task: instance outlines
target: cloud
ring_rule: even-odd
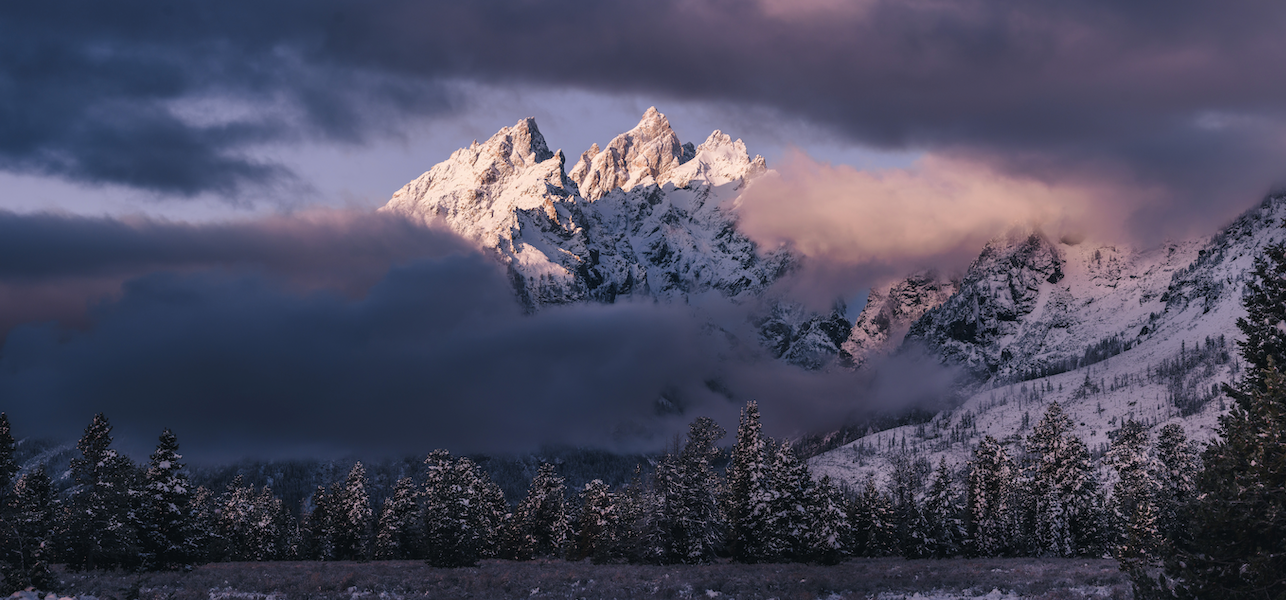
[[[123,448],[141,457],[164,426],[177,431],[191,460],[209,462],[242,457],[417,453],[441,446],[457,452],[523,450],[553,442],[631,450],[660,448],[693,417],[707,414],[734,429],[739,409],[749,399],[760,401],[771,435],[808,432],[855,414],[922,400],[926,394],[873,385],[869,376],[845,372],[808,372],[770,358],[757,343],[748,307],[706,300],[699,306],[649,302],[555,307],[524,315],[502,267],[449,234],[388,217],[329,212],[227,224],[198,225],[43,215],[0,217],[1,256],[27,255],[32,260],[0,262],[0,298],[25,289],[31,301],[54,299],[53,321],[16,323],[0,345],[0,397],[18,435],[73,439],[97,411],[111,417]],[[72,306],[87,293],[103,293],[86,308]]]
[[[982,164],[928,154],[909,169],[866,171],[820,163],[796,150],[779,168],[754,181],[736,202],[739,228],[765,247],[789,246],[826,274],[818,279],[842,280],[844,270],[855,276],[898,276],[927,267],[964,268],[987,241],[1016,227],[1037,227],[1056,237],[1066,232],[1083,232],[1091,226],[1102,240],[1125,234],[1124,229],[1111,227],[1147,201],[1147,196],[1123,200],[1124,191],[1109,184],[1089,185],[1079,181],[1053,183],[1010,176]]]
[[[871,0],[858,3],[739,0],[606,3],[589,0],[452,2],[399,0],[378,5],[342,0],[178,4],[136,0],[100,7],[57,1],[0,8],[0,168],[130,186],[174,195],[216,193],[236,201],[258,187],[293,184],[291,172],[254,152],[266,144],[357,143],[397,132],[407,118],[450,115],[467,101],[450,82],[471,81],[491,85],[562,87],[703,101],[735,111],[809,121],[863,145],[969,157],[1011,177],[1133,180],[1140,190],[1164,192],[1167,204],[1137,213],[1130,223],[1143,234],[1172,235],[1208,229],[1210,220],[1227,219],[1284,178],[1286,82],[1268,76],[1286,57],[1280,34],[1286,9],[1271,2],[1216,6],[1196,1],[1123,3],[1100,0],[1063,4],[968,0],[959,2]]]

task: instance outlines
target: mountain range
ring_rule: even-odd
[[[769,168],[761,156],[750,157],[744,144],[717,130],[699,145],[681,142],[663,114],[652,107],[634,128],[582,153],[569,171],[563,151],[552,151],[530,117],[458,152],[401,188],[382,209],[447,228],[476,243],[506,268],[517,300],[531,313],[552,305],[646,299],[663,302],[694,302],[708,293],[751,308],[760,344],[772,355],[805,368],[878,369],[883,360],[913,351],[929,357],[951,373],[957,386],[928,419],[882,431],[870,431],[811,459],[814,470],[854,484],[869,474],[884,477],[892,461],[908,455],[962,465],[981,435],[1018,443],[1050,402],[1059,401],[1090,448],[1102,451],[1125,418],[1155,427],[1179,421],[1194,440],[1208,439],[1226,403],[1217,386],[1236,379],[1240,366],[1234,344],[1242,290],[1257,254],[1267,244],[1285,239],[1286,196],[1272,196],[1212,236],[1138,248],[1069,235],[1056,239],[1037,229],[1018,229],[990,241],[963,274],[928,269],[871,290],[859,316],[850,324],[841,304],[828,313],[811,311],[776,292],[773,285],[800,267],[803,259],[788,248],[761,248],[737,228],[737,211],[742,191]]]

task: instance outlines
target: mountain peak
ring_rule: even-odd
[[[645,112],[636,127],[615,137],[600,151],[596,151],[597,145],[585,153],[569,175],[577,184],[583,196],[591,200],[597,200],[618,187],[627,191],[639,185],[661,182],[668,173],[691,157],[692,151],[681,143],[664,114],[652,107]]]

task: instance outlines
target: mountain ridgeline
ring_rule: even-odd
[[[601,149],[596,143],[568,171],[563,151],[552,152],[531,117],[505,128],[483,143],[473,142],[399,190],[382,209],[446,227],[479,245],[506,267],[517,298],[529,312],[553,305],[638,299],[683,302],[696,295],[715,293],[735,303],[763,303],[755,323],[766,348],[774,355],[808,368],[820,368],[838,357],[851,329],[840,306],[830,314],[817,314],[780,298],[767,298],[769,287],[799,265],[799,258],[784,249],[764,250],[738,230],[733,207],[748,182],[767,171],[763,157],[750,158],[744,143],[716,130],[701,144],[681,143],[665,116],[652,107],[635,128],[617,136]]]

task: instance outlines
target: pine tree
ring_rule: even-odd
[[[6,413],[0,412],[0,499],[11,490],[14,477],[19,470],[14,455],[16,448],[16,442],[12,434],[9,420]]]
[[[1195,495],[1186,512],[1187,525],[1176,535],[1165,559],[1166,587],[1182,598],[1286,598],[1286,378],[1279,369],[1286,363],[1286,261],[1286,245],[1269,245],[1255,262],[1254,280],[1247,284],[1243,300],[1247,315],[1236,323],[1245,338],[1237,343],[1247,366],[1245,379],[1236,386],[1223,388],[1236,402],[1220,420],[1218,436],[1202,454],[1203,469],[1196,479]]]
[[[95,569],[133,566],[140,562],[141,548],[139,537],[140,501],[143,495],[135,468],[129,460],[112,449],[111,426],[105,416],[100,413],[93,420],[78,443],[81,455],[71,461],[71,473],[73,482],[60,536],[64,543],[58,554],[72,569]]]
[[[391,496],[386,499],[380,515],[375,553],[376,558],[382,560],[424,559],[423,532],[424,523],[420,513],[420,494],[412,478],[405,477],[398,480]]]
[[[1027,438],[1026,444],[1032,463],[1027,489],[1033,552],[1039,555],[1071,556],[1091,553],[1096,547],[1093,508],[1094,496],[1097,489],[1091,457],[1083,441],[1072,433],[1072,422],[1058,403],[1050,403],[1045,415]]]
[[[373,515],[368,492],[365,468],[360,461],[353,466],[336,495],[337,512],[333,515],[337,518],[334,530],[334,552],[336,560],[366,560],[371,556],[374,528]]]
[[[1113,553],[1123,564],[1123,568],[1130,568],[1129,561],[1147,560],[1155,557],[1161,541],[1159,517],[1157,473],[1159,466],[1149,452],[1148,433],[1142,424],[1130,419],[1118,430],[1109,451],[1104,457],[1104,462],[1113,468],[1118,478],[1113,485],[1109,507],[1118,533],[1113,546]]]
[[[607,562],[610,558],[611,549],[616,545],[615,535],[618,529],[620,516],[617,511],[618,505],[607,484],[598,478],[587,483],[579,494],[579,508],[576,519],[574,548],[570,556],[574,560],[589,558],[597,564]]]
[[[851,537],[851,527],[845,511],[845,501],[842,493],[827,475],[810,487],[805,498],[806,509],[809,519],[805,544],[809,554],[802,559],[829,565],[837,564],[849,552],[846,543]]]
[[[220,553],[211,559],[227,561],[265,561],[276,560],[289,555],[288,548],[289,531],[285,525],[285,512],[281,502],[267,486],[257,490],[238,475],[215,501],[218,508],[215,521],[218,538],[226,542]]]
[[[566,512],[564,479],[556,475],[554,465],[543,463],[531,484],[527,495],[516,509],[511,522],[507,546],[507,557],[518,560],[528,560],[539,557],[555,557],[561,554],[570,537],[570,523]]]
[[[891,484],[895,543],[898,555],[908,558],[922,558],[928,556],[931,552],[927,542],[929,525],[920,506],[919,494],[923,484],[923,475],[920,471],[922,466],[927,471],[927,463],[915,463],[904,453],[894,457]]]
[[[946,558],[958,555],[962,550],[965,537],[964,522],[962,518],[963,507],[958,500],[959,496],[955,490],[951,473],[944,458],[940,461],[924,503],[924,514],[929,527],[926,543],[930,556],[937,558]]]
[[[312,507],[301,527],[303,538],[303,555],[313,560],[330,561],[338,559],[336,547],[340,517],[340,510],[337,490],[332,490],[320,484],[315,489],[310,499]]]
[[[892,502],[886,495],[880,493],[872,476],[868,475],[861,492],[853,498],[848,511],[852,534],[850,550],[853,555],[867,557],[881,557],[893,554],[896,546],[896,525],[894,521]]]
[[[723,545],[723,520],[719,505],[720,481],[712,466],[720,452],[714,444],[727,433],[711,419],[701,416],[690,425],[688,437],[681,451],[669,454],[658,465],[654,478],[653,515],[650,520],[651,544],[655,549],[655,561],[665,563],[697,563],[711,561]]]
[[[31,587],[48,590],[53,582],[50,567],[52,555],[52,538],[54,534],[55,502],[51,481],[42,465],[15,481],[11,505],[6,509],[5,537],[13,535],[12,546],[6,543],[7,552],[5,560],[0,563],[0,573],[3,577],[6,587],[19,590]]]
[[[767,449],[761,430],[760,418],[757,403],[750,401],[742,410],[736,439],[727,473],[728,487],[725,503],[725,511],[728,527],[728,538],[733,559],[742,562],[761,562],[775,552],[771,547],[765,545],[770,532],[766,520],[769,514],[766,503],[773,498],[768,486]]]
[[[1185,527],[1180,511],[1194,499],[1196,477],[1200,470],[1200,461],[1196,450],[1188,440],[1181,425],[1172,423],[1165,426],[1159,431],[1155,447],[1157,461],[1159,468],[1158,475],[1160,519],[1160,527],[1163,539],[1173,539]]]
[[[974,453],[974,457],[969,466],[966,521],[968,551],[975,556],[998,556],[1012,551],[1015,539],[1015,489],[1016,477],[1012,459],[999,441],[988,435],[981,440]]]
[[[144,512],[143,545],[150,567],[164,569],[175,569],[191,565],[198,552],[195,540],[192,506],[192,489],[178,454],[178,440],[171,430],[165,429],[161,435],[155,452],[151,455],[149,465],[145,475],[143,508]]]
[[[757,507],[766,507],[766,534],[760,554],[765,562],[799,561],[811,559],[812,549],[807,546],[812,536],[808,502],[813,482],[805,464],[798,459],[788,442],[774,445],[768,473],[768,496],[764,502],[758,503]]]
[[[193,544],[198,549],[193,561],[198,562],[216,561],[226,553],[227,541],[220,537],[217,520],[218,516],[218,507],[216,501],[216,496],[210,489],[200,485],[194,492],[192,500]]]
[[[499,537],[497,533],[503,518],[503,495],[472,461],[466,458],[454,458],[444,450],[437,450],[427,457],[422,509],[425,554],[429,564],[443,567],[472,566],[481,558],[489,555],[489,549],[496,545]]]

